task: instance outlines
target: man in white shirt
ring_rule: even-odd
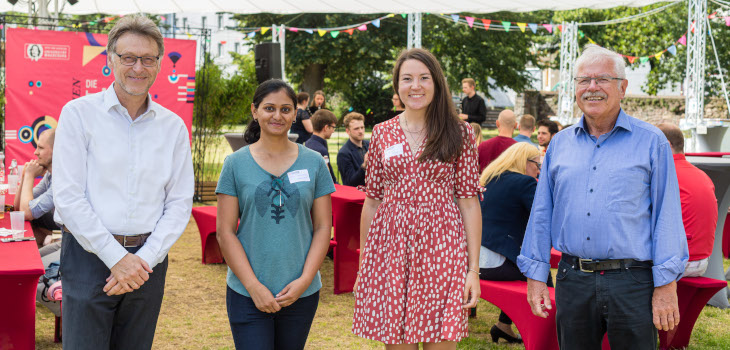
[[[167,252],[183,232],[189,220],[194,190],[194,181],[188,130],[181,118],[153,101],[148,92],[158,74],[164,51],[163,37],[153,22],[144,16],[123,16],[109,33],[107,48],[107,64],[114,72],[115,81],[106,91],[70,101],[62,110],[57,130],[53,157],[54,171],[53,187],[57,222],[64,224],[61,271],[63,278],[63,347],[70,349],[150,349],[162,300],[167,266]]]

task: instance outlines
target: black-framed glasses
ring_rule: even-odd
[[[286,203],[286,199],[283,180],[280,178],[272,178],[271,187],[272,191],[276,191],[277,192],[274,196],[272,200],[272,205],[279,208],[283,207]]]
[[[538,170],[541,170],[541,167],[542,163],[541,162],[530,159],[528,159],[528,162],[532,162],[533,163],[537,166]]]
[[[333,128],[331,129],[336,129],[336,125],[328,125],[328,127]]]
[[[604,86],[609,84],[615,80],[625,80],[624,78],[610,77],[575,77],[574,79],[575,83],[579,86],[585,87],[590,85],[592,80],[595,80],[597,85]]]
[[[159,56],[137,56],[129,54],[119,54],[115,52],[115,54],[119,57],[122,64],[126,66],[134,66],[138,60],[141,60],[143,66],[148,67],[154,67],[157,63],[159,59]]]

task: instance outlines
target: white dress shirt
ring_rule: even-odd
[[[127,254],[127,250],[113,238],[112,234],[131,235],[151,232],[150,236],[136,254],[152,267],[164,260],[169,250],[183,232],[189,221],[194,191],[194,179],[188,130],[180,117],[156,103],[148,96],[148,110],[134,121],[119,101],[112,84],[106,91],[82,97],[68,103],[63,107],[57,127],[53,156],[53,185],[56,221],[66,226],[84,249],[98,256],[110,269]]]

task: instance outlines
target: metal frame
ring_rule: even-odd
[[[422,13],[409,13],[408,16],[407,49],[417,48],[421,48],[422,46],[421,34],[422,34]]]
[[[707,12],[707,5],[706,0],[688,0],[687,39],[687,58],[685,92],[685,122],[688,127],[694,128],[698,125],[703,124],[704,110],[705,64],[707,24],[706,20]]]
[[[560,77],[559,88],[558,111],[558,119],[564,125],[572,124],[576,122],[573,112],[575,93],[575,87],[573,77],[573,73],[575,62],[578,56],[578,27],[576,22],[563,22],[562,26],[560,54]]]

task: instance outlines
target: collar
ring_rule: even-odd
[[[315,134],[312,134],[310,138],[310,139],[322,144],[326,146],[327,145],[326,140],[319,136]]]
[[[358,146],[349,138],[348,137],[347,143],[349,143],[353,148],[358,149],[363,149],[365,145],[365,140],[362,140],[361,142],[362,146]]]
[[[103,107],[107,112],[116,106],[123,108],[114,89],[114,82],[112,82],[108,88],[103,92]],[[153,112],[152,116],[158,114],[157,105],[153,100],[148,92],[147,97],[148,104],[147,109],[137,120],[138,120],[146,116],[148,113]]]
[[[611,132],[612,132],[617,128],[622,128],[630,132],[632,131],[631,122],[628,115],[624,111],[621,107],[614,127]],[[585,115],[582,115],[580,121],[576,124],[575,133],[577,134],[580,129],[587,134],[588,133],[585,122]]]
[[[673,158],[675,161],[678,160],[682,160],[686,161],[686,158],[684,153],[679,153],[677,154],[673,154]]]

